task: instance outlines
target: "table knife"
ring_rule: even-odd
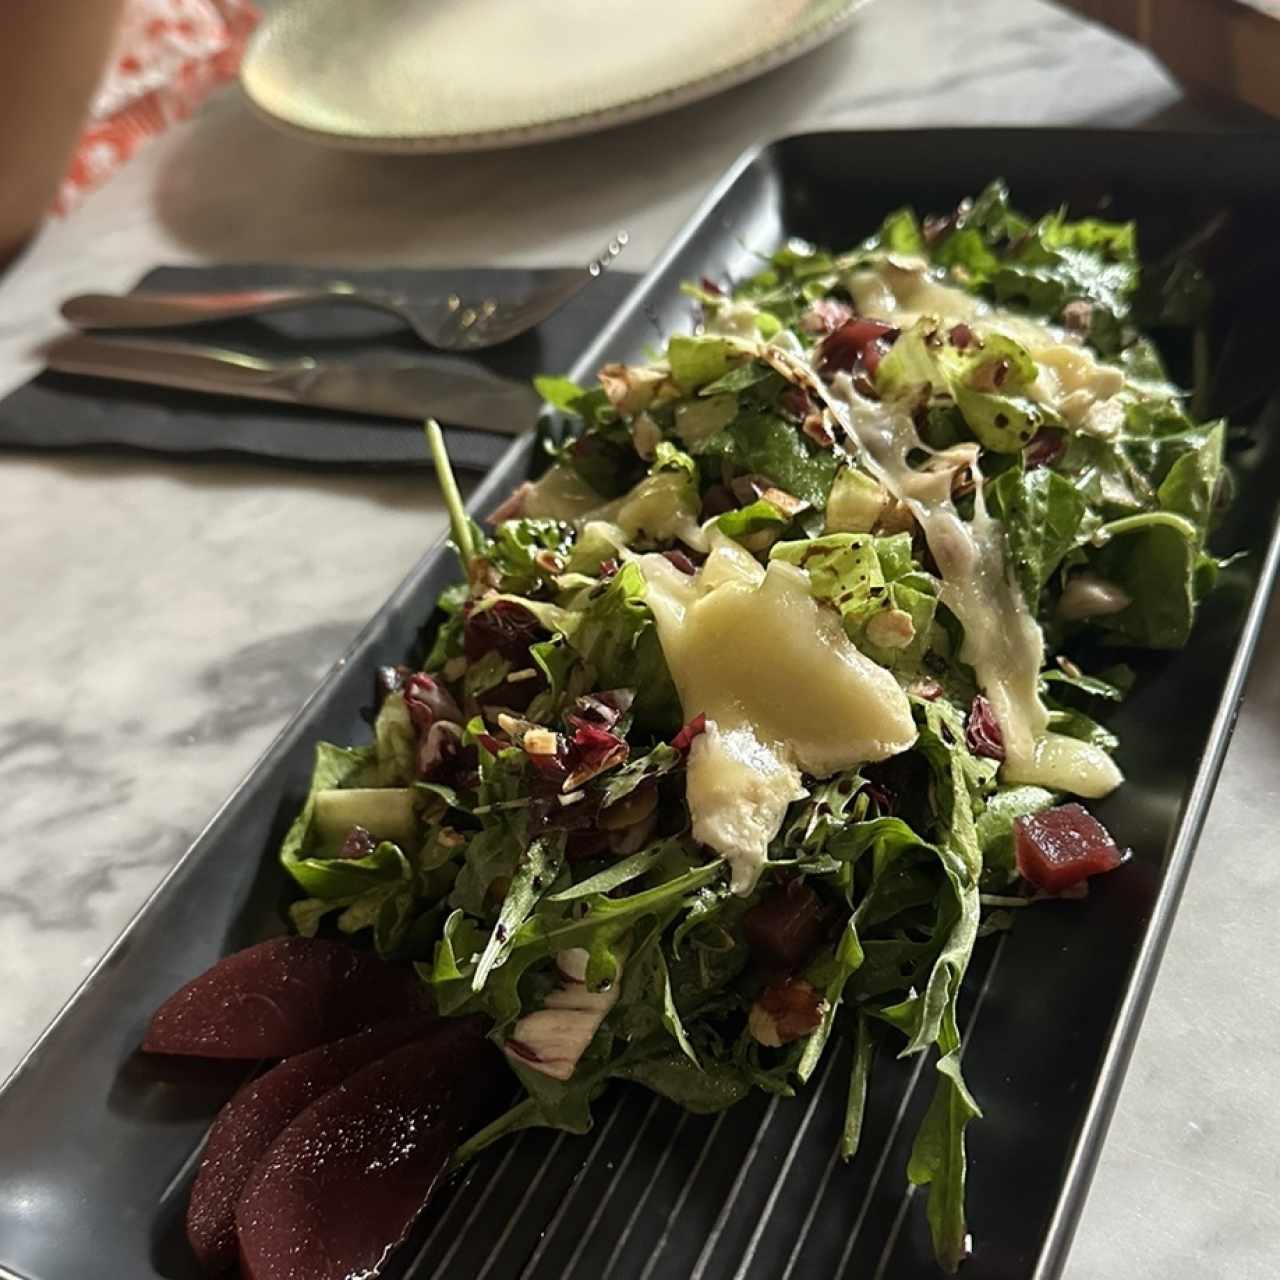
[[[421,357],[378,355],[356,360],[328,361],[309,357],[272,359],[207,345],[128,338],[101,338],[74,333],[53,342],[44,353],[49,370],[143,383],[206,393],[314,406],[341,411],[416,420],[432,416],[447,424],[516,435],[534,426],[542,401],[531,385],[505,378],[469,360],[446,356]]]

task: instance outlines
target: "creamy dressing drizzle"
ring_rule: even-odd
[[[858,394],[847,374],[839,374],[829,390],[808,365],[775,352],[765,355],[786,377],[805,384],[827,407],[857,448],[862,462],[883,487],[909,507],[921,527],[942,576],[940,598],[959,620],[966,634],[960,657],[973,667],[1001,727],[1006,754],[1001,776],[1008,782],[1033,783],[1089,797],[1107,795],[1123,778],[1109,756],[1094,745],[1048,731],[1049,714],[1038,695],[1039,674],[1043,663],[1043,637],[1004,561],[1002,526],[986,512],[976,445],[961,446],[940,455],[924,446],[907,415]],[[955,469],[969,465],[976,483],[974,520],[965,524],[949,496]],[[916,452],[931,455],[936,469],[916,469],[908,460]]]

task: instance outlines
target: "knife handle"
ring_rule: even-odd
[[[52,343],[44,352],[48,368],[64,372],[142,382],[225,395],[248,395],[257,398],[290,399],[297,379],[304,376],[317,365],[310,356],[288,361],[271,361],[238,352],[194,344],[126,339],[107,339],[71,334]]]
[[[357,290],[355,286],[337,281],[320,285],[217,292],[169,293],[144,291],[126,295],[84,293],[65,300],[60,310],[64,318],[80,330],[165,328],[242,317],[342,301],[394,310],[398,300],[379,290]]]

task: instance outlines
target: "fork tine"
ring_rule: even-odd
[[[569,277],[543,287],[520,301],[509,305],[486,299],[479,302],[462,300],[439,321],[429,341],[440,349],[475,350],[502,344],[538,324],[602,274],[627,245],[630,235],[621,229],[583,271],[572,271]],[[470,323],[462,323],[471,316]]]

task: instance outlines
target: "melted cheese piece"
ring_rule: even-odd
[[[711,555],[695,577],[683,574],[659,554],[639,557],[665,658],[679,692],[685,717],[707,716],[707,730],[694,741],[688,763],[687,792],[695,838],[723,855],[731,866],[733,892],[749,894],[791,802],[804,796],[801,771],[821,776],[900,753],[915,742],[916,732],[908,701],[892,674],[863,655],[848,639],[836,616],[813,601],[804,571],[776,561],[766,571],[738,545],[717,535]]]
[[[561,984],[545,998],[543,1008],[519,1018],[503,1050],[511,1060],[558,1080],[568,1080],[608,1013],[618,1001],[622,985],[617,978],[606,991],[592,992],[584,985],[589,953],[583,948],[572,948],[557,954],[556,962],[562,976]]]
[[[956,321],[968,321],[988,311],[980,299],[958,288],[941,283],[923,259],[890,255],[869,266],[864,266],[849,273],[845,283],[861,315],[892,321],[905,328],[925,315]]]
[[[977,464],[977,445],[963,446],[936,457],[953,464],[934,471],[919,471],[907,462],[914,450],[925,450],[908,416],[859,395],[846,374],[837,375],[827,402],[861,451],[865,464],[888,490],[909,506],[922,528],[943,580],[940,597],[961,623],[965,637],[960,657],[973,667],[1001,727],[1006,754],[1001,776],[1007,781],[1036,784],[1089,797],[1105,796],[1123,780],[1111,757],[1094,745],[1048,731],[1049,715],[1037,692],[1043,661],[1043,637],[1005,563],[1002,528],[986,511]],[[967,525],[959,516],[949,495],[954,467],[969,464],[978,480],[974,518]]]
[[[846,282],[860,314],[896,323],[905,328],[927,314],[945,323],[967,322],[980,337],[984,330],[1000,333],[1023,345],[1039,365],[1039,375],[1028,391],[1030,398],[1055,411],[1074,431],[1111,439],[1124,426],[1123,406],[1109,402],[1125,386],[1123,371],[1100,362],[1091,350],[1068,337],[1065,331],[1019,314],[994,308],[961,289],[942,283],[923,259],[890,256],[849,273]]]

